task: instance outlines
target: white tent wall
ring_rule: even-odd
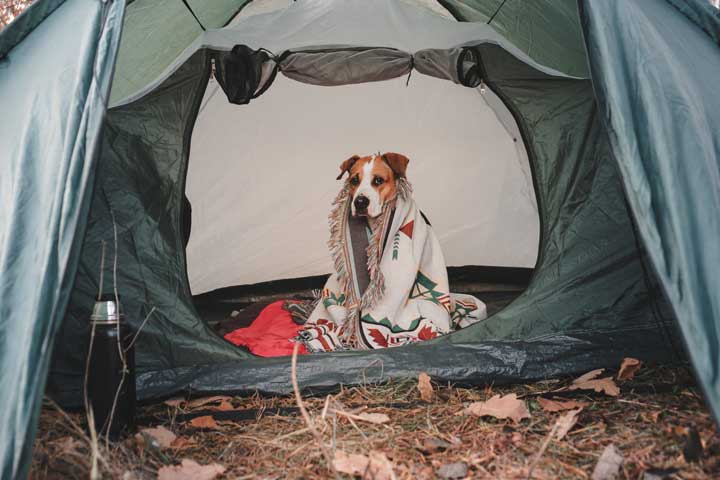
[[[471,265],[533,267],[537,256],[539,222],[527,155],[506,129],[478,91],[415,73],[406,87],[406,79],[337,87],[321,87],[300,83],[279,75],[269,91],[246,106],[231,105],[213,80],[209,85],[193,132],[186,190],[192,206],[192,233],[187,249],[188,271],[192,292],[198,294],[224,287],[330,273],[331,261],[326,243],[328,236],[327,216],[341,183],[335,180],[341,162],[353,154],[393,151],[400,152],[411,158],[408,173],[419,207],[426,213],[440,239],[448,265]]]

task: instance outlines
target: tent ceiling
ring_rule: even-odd
[[[558,70],[572,76],[585,77],[589,75],[576,0],[438,0],[459,20],[469,22],[479,22],[486,23],[492,18],[491,24],[493,28],[538,63]]]
[[[128,5],[124,20],[120,48],[116,62],[116,68],[111,93],[111,104],[141,89],[156,77],[202,33],[202,29],[181,0],[136,0]],[[205,29],[220,28],[227,24],[249,0],[187,0]]]
[[[460,23],[422,7],[397,0],[344,0],[306,0],[293,3],[286,9],[259,16],[248,18],[222,29],[205,32],[196,45],[229,48],[238,43],[243,43],[255,48],[264,47],[278,54],[286,49],[320,45],[346,45],[396,48],[410,53],[427,48],[452,48],[462,44],[479,40],[486,40],[498,43],[519,57],[530,59],[490,26],[483,23]]]
[[[545,73],[555,76],[565,76],[562,72],[540,65],[485,23],[460,23],[437,14],[427,8],[397,0],[392,1],[382,0],[306,0],[293,3],[287,8],[242,19],[228,27],[204,32],[189,46],[158,76],[141,90],[119,102],[113,102],[115,106],[131,102],[151,92],[186,62],[196,52],[204,48],[229,51],[236,45],[246,45],[254,49],[266,49],[278,55],[285,51],[330,46],[353,46],[394,48],[411,54],[423,49],[450,49],[464,45],[474,45],[482,42],[497,44],[523,62]]]
[[[432,0],[300,0],[292,3],[284,0],[220,0],[209,2],[189,0],[191,7],[208,31],[204,32],[180,0],[136,0],[128,6],[112,89],[111,104],[116,104],[146,87],[150,82],[167,76],[168,69],[184,61],[198,48],[213,46],[229,49],[235,44],[243,43],[255,48],[268,48],[279,54],[284,49],[302,46],[336,44],[394,47],[411,53],[421,48],[451,48],[470,41],[487,40],[499,43],[523,60],[530,59],[564,73],[576,76],[586,76],[587,72],[574,0],[527,2],[509,0],[489,26],[485,25],[487,13],[497,11],[498,0],[456,0],[444,3],[461,19],[480,22],[459,24],[449,19],[447,13]],[[367,38],[368,22],[383,23],[383,28],[374,28],[373,38]],[[241,15],[224,28],[245,5],[249,5],[248,15]],[[551,45],[546,51],[538,48],[541,43]],[[252,22],[243,21],[249,16],[255,17]]]

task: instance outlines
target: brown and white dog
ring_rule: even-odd
[[[294,340],[304,344],[308,351],[317,352],[351,348],[370,349],[400,346],[437,337],[485,318],[486,310],[483,303],[471,296],[450,293],[446,267],[440,244],[429,223],[412,198],[412,188],[406,178],[408,157],[397,153],[390,152],[362,157],[355,155],[342,162],[338,181],[348,172],[348,177],[335,200],[329,217],[330,237],[328,244],[335,268],[325,284],[320,298],[311,304],[312,309],[309,314],[301,312],[300,319],[305,325]]]
[[[351,210],[352,216],[362,216],[375,218],[381,214],[383,206],[387,201],[395,197],[397,190],[397,179],[405,176],[409,159],[404,155],[392,152],[377,154],[362,157],[354,155],[343,162],[340,167],[341,171],[338,180],[347,172],[349,173],[350,196],[352,196]]]

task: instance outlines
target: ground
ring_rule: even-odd
[[[471,388],[434,384],[432,392],[425,391],[426,401],[421,399],[417,379],[339,389],[332,396],[303,397],[317,435],[311,434],[294,397],[219,397],[170,400],[139,408],[140,433],[119,442],[99,445],[99,470],[102,478],[144,479],[157,477],[160,468],[179,464],[185,458],[203,465],[222,465],[205,477],[198,470],[186,477],[178,476],[182,469],[164,469],[160,478],[210,478],[225,468],[217,478],[274,479],[353,478],[344,472],[360,465],[366,478],[430,479],[435,478],[516,478],[591,478],[601,453],[612,443],[624,459],[617,478],[652,480],[666,478],[720,478],[720,436],[687,367],[642,366],[633,379],[621,381],[609,369],[595,378],[611,376],[621,392],[611,397],[600,381],[599,390],[568,389],[574,379],[553,380],[524,385]],[[41,414],[30,478],[88,478],[91,465],[91,441],[82,431],[83,414],[65,413],[47,400]],[[529,411],[516,417],[519,421],[472,415],[466,410],[470,404],[513,393]],[[552,407],[543,399],[582,403],[579,415],[544,410]],[[556,421],[561,418],[577,419],[566,435],[558,440]],[[339,473],[329,471],[325,455],[332,456]],[[326,446],[325,454],[319,446],[320,439]],[[368,468],[366,455],[373,459]]]

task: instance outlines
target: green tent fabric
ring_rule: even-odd
[[[74,280],[92,190],[94,166],[120,32],[124,6],[122,2],[104,3],[88,0],[70,0],[63,2],[38,2],[0,34],[0,100],[5,118],[0,125],[0,143],[4,149],[0,187],[3,206],[0,212],[0,365],[0,478],[22,478],[26,476],[37,418],[43,397],[51,348],[65,311]]]
[[[539,261],[528,289],[508,307],[485,322],[439,339],[401,348],[300,357],[299,382],[312,391],[350,383],[408,377],[424,370],[437,379],[468,384],[528,381],[616,365],[623,356],[662,361],[678,360],[684,339],[713,411],[720,412],[718,381],[719,253],[720,170],[718,141],[712,135],[720,110],[712,81],[720,77],[717,12],[701,6],[700,0],[660,0],[589,2],[545,2],[542,16],[525,2],[490,0],[442,1],[461,22],[448,24],[413,9],[407,1],[325,1],[293,3],[293,12],[309,12],[321,20],[336,7],[368,16],[388,14],[401,27],[426,18],[439,33],[406,40],[404,27],[380,33],[392,41],[447,43],[405,49],[408,56],[442,59],[429,71],[457,83],[465,65],[452,64],[466,51],[472,52],[483,88],[492,89],[514,116],[530,159],[541,222]],[[133,328],[156,308],[136,344],[139,398],[152,399],[178,392],[290,392],[287,358],[262,359],[229,345],[213,333],[194,308],[188,282],[180,224],[192,128],[215,60],[248,31],[273,42],[272,28],[282,28],[285,40],[304,31],[301,21],[292,32],[281,22],[293,22],[292,15],[263,16],[256,25],[203,32],[181,2],[131,2],[123,23],[124,1],[40,0],[0,35],[0,102],[16,121],[0,126],[0,138],[10,153],[0,183],[5,207],[0,214],[0,386],[0,466],[3,478],[24,477],[48,370],[47,392],[64,405],[79,405],[88,314],[98,290],[100,257],[105,243],[108,258],[117,257],[117,286]],[[245,2],[193,2],[189,3],[206,28],[223,26]],[[338,66],[322,65],[322,73],[336,80],[358,44],[333,50]],[[321,28],[315,42],[283,47],[325,47]],[[504,35],[479,28],[472,20],[486,22],[494,15],[491,25]],[[127,99],[105,111],[112,83],[114,100]],[[379,79],[387,70],[369,55]],[[588,58],[593,80],[586,79]],[[106,264],[105,280],[114,276]]]
[[[115,103],[138,91],[161,74],[168,65],[206,29],[220,28],[228,23],[250,0],[215,0],[211,1],[191,0],[187,2],[193,13],[180,0],[135,0],[128,3],[123,26],[123,33],[117,60],[117,65],[112,84],[110,103]]]
[[[583,18],[593,79],[613,151],[618,159],[628,198],[656,273],[673,308],[698,376],[716,418],[720,415],[720,224],[720,144],[717,134],[720,123],[720,97],[716,94],[720,74],[720,50],[718,40],[720,29],[720,12],[707,3],[672,0],[617,3],[609,2],[585,2]]]
[[[69,347],[88,334],[88,301],[97,296],[103,241],[108,259],[118,258],[117,285],[128,318],[145,318],[153,306],[157,310],[138,339],[136,360],[139,370],[171,373],[175,368],[227,362],[244,356],[212,332],[196,314],[187,284],[180,230],[180,208],[186,166],[184,160],[189,144],[186,134],[197,111],[207,79],[207,55],[197,54],[143,103],[112,110],[108,113],[92,206],[78,274],[67,317],[59,334],[50,383],[50,390],[65,391],[72,385],[75,400],[79,388],[77,367],[82,364],[83,352]],[[108,283],[114,280],[113,262],[107,260],[104,273]],[[114,247],[117,230],[117,253]]]
[[[577,0],[439,0],[459,21],[490,23],[501,34],[539,63],[556,69],[572,76],[587,78],[589,74],[587,68],[587,60],[582,41],[582,34],[579,21]]]

